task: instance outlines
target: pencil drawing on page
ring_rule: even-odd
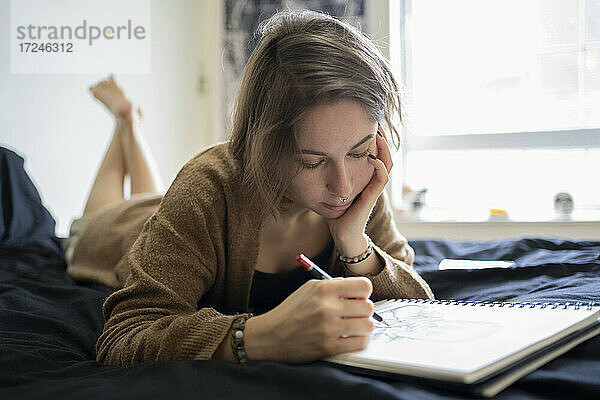
[[[401,305],[391,310],[386,311],[380,314],[389,326],[376,326],[371,333],[371,340],[386,342],[405,339],[409,340],[433,342],[444,342],[451,343],[468,341],[487,337],[501,330],[501,326],[492,322],[467,320],[455,320],[449,319],[443,314],[423,305],[415,304]]]

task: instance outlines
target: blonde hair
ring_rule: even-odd
[[[249,201],[264,205],[263,218],[269,214],[277,218],[292,202],[283,195],[302,166],[297,160],[298,149],[297,126],[314,107],[348,97],[359,102],[374,122],[387,127],[388,137],[397,149],[400,144],[400,136],[392,121],[396,113],[401,122],[399,88],[387,61],[375,44],[357,28],[328,15],[311,11],[291,12],[278,12],[261,23],[257,31],[260,41],[247,62],[238,89],[234,106],[229,151],[240,162],[242,170],[242,185]]]

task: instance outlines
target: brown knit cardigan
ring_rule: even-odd
[[[259,222],[256,206],[248,203],[240,185],[240,166],[227,150],[227,143],[219,143],[206,149],[185,164],[162,199],[157,196],[122,202],[94,215],[84,230],[74,253],[74,260],[68,271],[75,277],[96,281],[121,288],[108,297],[103,307],[106,324],[96,344],[97,360],[105,365],[122,366],[149,361],[184,359],[210,359],[226,335],[234,319],[248,312],[249,297],[254,269],[258,254]],[[414,253],[395,226],[385,192],[378,199],[365,230],[374,242],[374,252],[386,262],[380,274],[368,277],[373,283],[372,301],[389,298],[434,298],[430,288],[411,266]],[[332,276],[357,276],[340,263],[334,251],[326,268]]]

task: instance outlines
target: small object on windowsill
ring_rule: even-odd
[[[403,185],[402,189],[404,208],[408,211],[418,215],[425,205],[425,196],[428,189],[426,188],[419,190],[414,190],[407,185]]]
[[[574,208],[574,204],[573,197],[569,193],[563,192],[559,192],[554,197],[554,209],[556,213],[562,216],[568,216],[572,213]]]
[[[424,207],[425,203],[425,196],[427,192],[427,188],[424,188],[424,189],[417,191],[414,199],[412,203],[414,211],[418,212]]]
[[[507,210],[502,209],[498,209],[492,208],[493,209],[489,209],[489,215],[488,220],[491,221],[507,221],[509,220],[509,216]]]

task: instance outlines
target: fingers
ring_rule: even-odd
[[[322,356],[329,356],[341,353],[363,350],[367,345],[369,341],[371,332],[374,328],[374,324],[371,319],[367,318],[356,319],[339,320],[335,322],[335,325],[329,326],[333,329],[326,329],[323,331],[328,332],[319,342],[321,347]]]
[[[380,127],[376,136],[377,154],[377,159],[382,161],[388,174],[391,171],[393,164],[392,156],[387,141],[383,135],[383,131]]]
[[[411,265],[413,264],[414,260],[415,253],[413,249],[411,247],[407,246],[406,246],[403,251],[404,261],[406,264]]]
[[[350,336],[348,337],[340,337],[322,344],[321,353],[322,351],[321,358],[331,356],[342,353],[352,352],[364,350],[367,346],[370,338],[369,336]]]
[[[340,317],[345,318],[367,318],[373,315],[374,310],[374,306],[373,302],[369,299],[364,300],[362,299],[343,299],[343,304],[342,309],[340,313]]]
[[[369,184],[362,193],[361,197],[366,195],[367,198],[372,199],[371,202],[373,205],[389,181],[389,175],[387,167],[381,159],[377,158],[373,159],[370,154],[368,158],[370,164],[375,168],[375,172]]]
[[[335,280],[321,281],[325,284],[329,284],[333,286],[334,294],[339,298],[345,298],[368,299],[372,293],[373,287],[371,282],[368,278],[362,277],[350,277],[339,280]]]
[[[374,322],[369,318],[352,318],[350,319],[342,319],[336,323],[337,333],[336,332],[337,337],[364,336],[369,336],[374,327]]]
[[[364,300],[369,298],[372,292],[373,288],[371,281],[365,277],[351,277],[345,278],[341,277],[337,277],[330,280],[325,280],[312,279],[306,282],[299,290],[305,288],[309,291],[309,296],[318,299],[328,298],[332,300],[337,300],[341,298],[350,299]]]
[[[376,179],[377,184],[369,186],[365,191],[368,191],[370,195],[378,197],[389,181],[389,174],[393,166],[392,156],[387,142],[382,133],[381,127],[379,128],[376,136],[377,150],[377,156],[369,155],[368,160],[371,165],[375,168],[375,174],[373,179]]]
[[[351,337],[343,338],[339,338],[338,341],[342,350],[341,352],[352,352],[364,350],[367,346],[369,341],[369,336],[353,336]]]

